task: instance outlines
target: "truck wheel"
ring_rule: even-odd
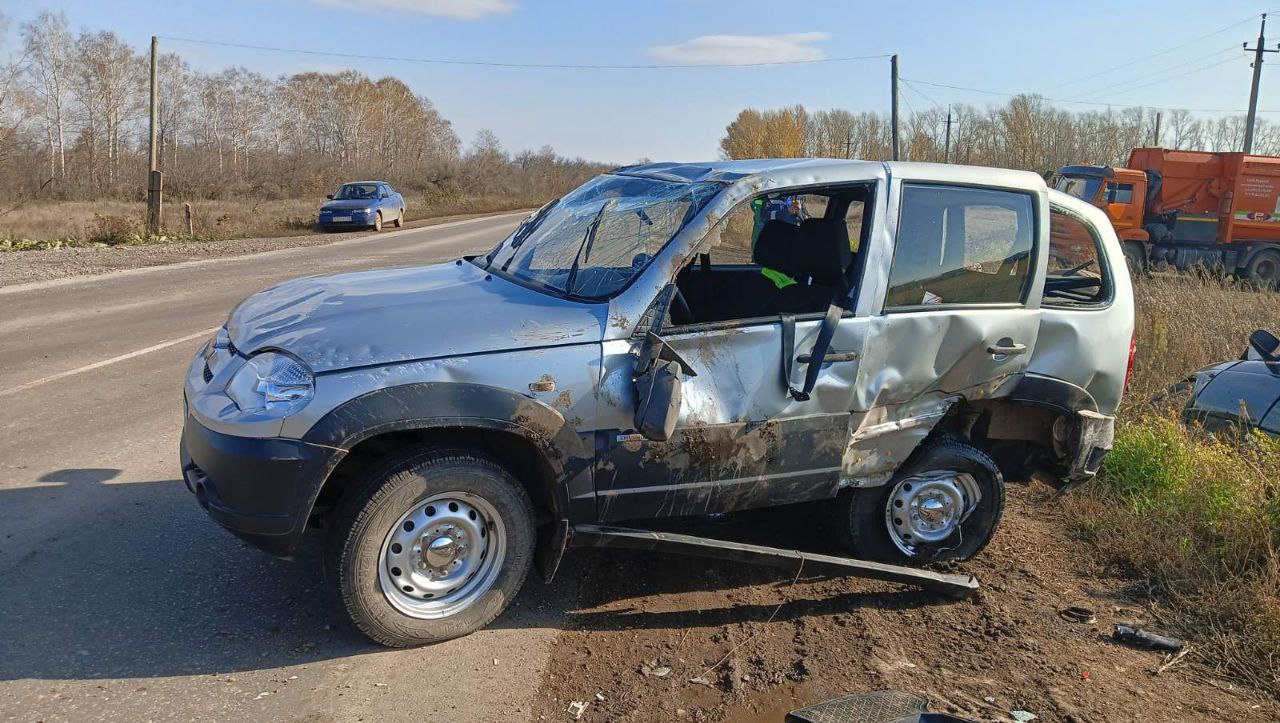
[[[893,563],[919,563],[942,560],[963,560],[974,556],[988,544],[1001,519],[1005,502],[1004,482],[998,467],[985,453],[965,442],[952,438],[941,438],[918,452],[884,486],[844,491],[839,500],[840,523],[837,528],[854,554],[864,559]]]
[[[1124,242],[1122,245],[1123,254],[1131,275],[1136,276],[1145,274],[1147,269],[1147,259],[1144,251],[1139,244],[1132,242]]]
[[[1273,249],[1266,249],[1255,254],[1248,264],[1247,273],[1248,278],[1260,287],[1267,288],[1275,288],[1280,282],[1280,251]]]
[[[393,647],[408,647],[461,637],[483,627],[503,612],[520,589],[530,569],[534,546],[533,510],[526,492],[506,470],[487,458],[461,451],[433,450],[408,457],[374,477],[338,507],[335,527],[329,535],[326,567],[335,577],[342,602],[352,623],[374,642]]]

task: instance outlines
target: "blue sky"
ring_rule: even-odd
[[[694,64],[802,60],[899,53],[903,77],[914,81],[904,91],[904,111],[953,102],[1000,103],[1003,97],[929,85],[921,81],[1005,92],[1037,91],[1054,98],[1146,105],[1235,110],[1247,107],[1250,67],[1240,45],[1257,37],[1256,13],[1274,10],[1270,46],[1280,39],[1280,0],[1273,3],[1175,0],[1097,4],[1057,2],[860,2],[724,0],[556,0],[219,0],[210,3],[191,0],[0,0],[0,9],[16,26],[43,9],[65,12],[73,28],[110,29],[141,49],[154,35],[370,55],[553,64]],[[639,158],[693,160],[715,158],[724,127],[742,107],[773,107],[801,103],[811,109],[888,110],[888,59],[762,67],[628,70],[521,69],[363,60],[291,54],[161,40],[164,47],[206,71],[238,64],[271,75],[352,67],[372,76],[396,75],[433,100],[466,142],[481,128],[493,128],[510,151],[551,144],[559,153],[621,163]],[[1280,55],[1270,55],[1259,108],[1280,110]],[[1076,111],[1099,106],[1063,104]]]

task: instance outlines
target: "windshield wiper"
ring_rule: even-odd
[[[586,232],[572,263],[566,282],[564,290],[566,294],[573,294],[574,283],[579,269],[580,261],[589,258],[594,239],[605,212],[611,209],[617,205],[617,199],[608,199],[593,219]]]

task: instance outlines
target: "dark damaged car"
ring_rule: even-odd
[[[248,542],[277,555],[289,556],[313,527],[327,535],[326,568],[353,622],[373,640],[399,647],[471,633],[500,615],[535,565],[549,581],[567,546],[624,545],[746,559],[775,556],[928,587],[970,589],[973,579],[915,569],[924,562],[971,558],[987,544],[1002,519],[1005,482],[1037,472],[1065,488],[1092,477],[1112,443],[1114,418],[1132,358],[1133,300],[1121,250],[1105,215],[1088,204],[1048,189],[1035,174],[995,169],[898,163],[792,159],[632,166],[603,175],[532,214],[489,253],[438,265],[306,278],[281,284],[246,299],[193,361],[186,379],[182,466],[187,484],[211,517]],[[731,544],[647,530],[645,521],[815,501],[828,506],[851,559]]]
[[[1187,398],[1182,411],[1183,418],[1213,432],[1227,431],[1236,433],[1257,430],[1275,438],[1280,438],[1280,339],[1267,330],[1257,330],[1250,335],[1247,348],[1239,360],[1218,363],[1197,371],[1184,381],[1170,390],[1171,397],[1186,394]]]

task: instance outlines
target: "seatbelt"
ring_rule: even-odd
[[[798,390],[792,386],[791,380],[795,354],[795,316],[791,314],[781,314],[782,334],[782,363],[784,387],[794,401],[809,401],[824,359],[828,351],[838,323],[844,311],[837,303],[841,293],[837,291],[824,317],[813,347],[810,353],[803,386]]]
[[[804,392],[798,392],[791,385],[791,378],[795,353],[794,345],[795,325],[795,318],[793,314],[780,314],[781,327],[782,359],[782,375],[783,385],[789,396],[798,401],[804,401],[808,398],[800,399],[798,395]]]

